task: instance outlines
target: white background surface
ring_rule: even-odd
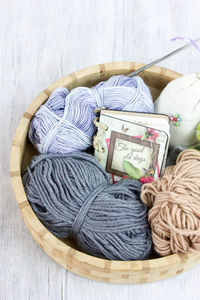
[[[67,271],[55,263],[43,252],[32,238],[25,226],[16,203],[11,187],[9,176],[9,160],[11,140],[16,127],[27,106],[38,93],[59,78],[70,73],[95,64],[113,61],[137,61],[147,63],[156,58],[181,45],[181,42],[171,42],[170,39],[178,35],[194,38],[200,35],[200,0],[171,0],[78,0],[0,0],[0,129],[1,140],[0,163],[0,300],[20,299],[45,300],[61,299],[68,300],[132,299],[136,300],[151,299],[165,300],[170,299],[181,300],[200,299],[200,265],[187,272],[163,281],[142,285],[115,285],[97,282],[82,278]],[[192,48],[160,64],[185,74],[191,72],[200,71],[200,54],[196,49]]]

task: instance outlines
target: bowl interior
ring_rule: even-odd
[[[69,83],[68,85],[67,80],[71,75],[65,77],[61,80],[55,86],[52,86],[46,90],[46,98],[44,98],[41,104],[45,102],[50,94],[56,87],[61,86],[66,86],[69,90],[78,86],[84,86],[91,87],[95,85],[99,82],[103,80],[107,80],[111,76],[117,74],[126,74],[142,66],[142,64],[131,64],[127,65],[125,63],[125,67],[120,68],[116,63],[114,69],[111,63],[110,69],[106,70],[104,66],[103,72],[101,67],[99,73],[93,72],[91,67],[91,72],[87,72],[84,77],[80,75],[79,80],[75,80]],[[179,76],[179,74],[163,68],[158,67],[154,67],[140,73],[140,75],[148,86],[150,88],[154,101],[159,95],[165,86],[172,80]],[[31,162],[31,161],[34,156],[39,154],[29,140],[27,134],[27,128],[23,143],[23,150],[21,166],[21,170],[22,174],[25,172],[26,168]],[[61,240],[69,246],[80,251],[75,243],[70,239]],[[35,112],[39,107],[41,105],[36,105]],[[155,255],[153,254],[152,258],[155,258]]]

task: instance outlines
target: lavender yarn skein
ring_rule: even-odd
[[[140,198],[141,182],[132,180],[123,180],[115,184],[110,184],[108,176],[93,156],[85,153],[74,153],[63,155],[50,154],[48,155],[39,155],[28,169],[23,178],[24,185],[27,196],[31,206],[35,213],[41,221],[55,236],[64,238],[73,237],[81,249],[85,252],[94,256],[104,258],[115,260],[135,260],[146,259],[149,255],[151,251],[151,236],[147,218],[147,207],[141,202]]]
[[[39,152],[44,154],[51,153],[60,153],[60,154],[85,150],[92,145],[92,138],[96,129],[93,123],[94,118],[98,115],[93,112],[97,108],[105,107],[106,109],[121,110],[140,112],[148,112],[150,113],[154,111],[154,107],[149,89],[144,82],[139,76],[129,78],[123,75],[112,77],[106,81],[101,82],[92,88],[82,87],[77,87],[69,92],[66,88],[62,87],[55,90],[50,96],[46,103],[39,108],[34,117],[31,123],[29,133],[29,137],[31,141],[35,146]]]

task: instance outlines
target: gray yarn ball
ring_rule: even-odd
[[[146,259],[149,255],[151,251],[151,236],[147,218],[147,207],[140,201],[141,182],[133,180],[123,180],[115,184],[110,184],[108,176],[93,156],[85,153],[70,153],[65,155],[41,155],[35,158],[25,174],[23,180],[26,193],[31,206],[36,215],[49,231],[59,238],[73,237],[79,246],[84,252],[94,256],[114,260],[135,260]]]

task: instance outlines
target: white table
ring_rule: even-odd
[[[0,0],[0,98],[1,103],[0,114],[1,135],[0,170],[0,300],[20,299],[43,300],[50,299],[79,300],[122,299],[131,300],[156,299],[163,300],[170,299],[181,300],[200,299],[200,266],[196,266],[192,270],[163,281],[141,285],[115,285],[97,282],[77,276],[59,266],[41,250],[29,233],[22,219],[12,191],[9,176],[9,160],[11,140],[16,127],[27,106],[38,93],[60,77],[85,67],[100,63],[114,61],[137,61],[147,63],[156,58],[181,45],[181,42],[170,42],[171,38],[178,35],[194,38],[200,35],[200,0],[184,0],[180,1],[172,0],[95,0]],[[185,73],[200,71],[200,54],[194,47],[162,63],[162,65],[180,72]]]

